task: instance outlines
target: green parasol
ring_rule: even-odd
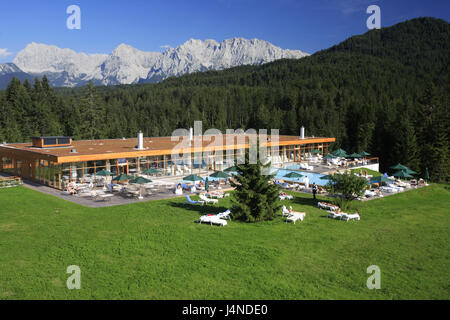
[[[122,182],[127,181],[133,179],[133,177],[126,174],[119,174],[121,175],[117,176],[111,180],[117,182]]]
[[[290,172],[285,175],[283,176],[286,178],[300,178],[304,176],[296,172]]]
[[[113,175],[113,173],[104,169],[101,170],[95,173],[96,176],[108,176]]]
[[[187,176],[183,178],[183,181],[189,181],[193,182],[198,181],[203,181],[203,178],[202,178],[197,175],[193,174],[188,176]]]
[[[218,171],[210,175],[210,177],[221,179],[225,179],[229,178],[229,175],[221,171]]]

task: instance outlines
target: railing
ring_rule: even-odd
[[[377,157],[374,157],[370,158],[365,158],[361,160],[359,160],[347,161],[347,166],[350,167],[357,167],[364,166],[368,165],[375,164],[379,163],[379,158]]]

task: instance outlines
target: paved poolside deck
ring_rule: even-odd
[[[24,187],[47,194],[81,205],[88,207],[105,207],[130,204],[134,203],[165,199],[174,198],[184,198],[186,194],[192,194],[190,193],[184,193],[182,196],[174,194],[173,190],[164,188],[153,189],[151,195],[144,195],[144,199],[131,198],[122,196],[120,193],[115,192],[113,197],[108,198],[105,200],[95,200],[88,196],[71,195],[67,194],[62,191],[27,180],[22,180]],[[233,189],[231,188],[223,188],[219,191],[228,191]],[[1,173],[0,176],[8,176],[8,175]],[[170,180],[166,178],[163,180],[167,181]],[[217,189],[211,188],[212,191]]]

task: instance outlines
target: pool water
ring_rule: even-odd
[[[280,179],[285,180],[297,182],[303,182],[304,178],[308,176],[309,182],[309,184],[315,183],[317,185],[323,186],[327,184],[328,180],[319,179],[325,175],[316,173],[300,171],[295,171],[287,169],[279,169],[276,175],[275,176],[276,179]],[[300,174],[304,176],[300,178],[284,178],[284,176],[291,172],[295,172]],[[273,169],[276,170],[276,168]]]
[[[309,184],[315,183],[317,185],[323,186],[327,184],[328,180],[325,180],[319,179],[325,175],[321,174],[315,173],[295,170],[272,168],[271,167],[271,172],[272,174],[276,172],[278,170],[277,174],[275,175],[275,179],[280,180],[284,180],[296,182],[303,182],[304,178],[308,176],[309,182]],[[284,174],[285,175],[291,172],[295,172],[300,174],[304,176],[300,178],[284,178]],[[220,180],[220,179],[212,177],[208,177],[208,180],[211,182]],[[228,174],[233,175],[237,174],[237,172],[227,172]]]

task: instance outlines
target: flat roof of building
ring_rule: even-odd
[[[143,150],[136,149],[137,143],[137,138],[122,139],[80,140],[78,141],[74,140],[71,146],[63,147],[42,147],[44,148],[33,147],[31,142],[23,143],[13,143],[0,145],[0,151],[4,154],[13,154],[17,157],[28,159],[44,159],[60,163],[113,159],[163,155],[170,155],[175,147],[181,143],[182,139],[172,141],[172,137],[144,137],[144,146]],[[215,141],[214,136],[202,135],[203,139],[200,149],[194,141],[191,147],[181,149],[179,153],[186,152],[201,152],[219,150],[225,150],[237,148],[248,148],[248,139],[250,135],[245,135],[246,139],[244,144],[236,140],[236,136],[223,134],[222,137],[223,141],[220,147],[220,141]],[[302,139],[298,136],[279,135],[278,138],[278,145],[298,145],[318,143],[327,143],[334,142],[336,138],[316,137],[306,137]],[[273,144],[270,140],[267,144],[268,148]],[[71,149],[75,149],[75,154]]]

